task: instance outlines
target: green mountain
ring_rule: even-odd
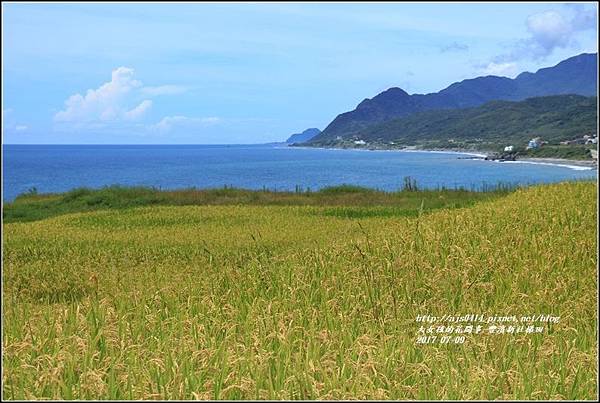
[[[504,145],[524,146],[533,137],[540,137],[551,144],[597,132],[597,98],[577,95],[558,95],[530,98],[520,102],[506,101],[493,101],[474,108],[437,110],[417,113],[403,118],[392,120],[357,131],[347,140],[360,139],[370,143],[382,143],[408,146],[415,145],[445,147],[452,147],[459,143],[463,146],[472,146],[483,149],[494,149]],[[316,145],[334,145],[336,140],[326,140],[310,142]]]
[[[347,138],[368,127],[393,119],[401,118],[412,114],[429,110],[467,108],[479,106],[493,100],[519,101],[531,97],[565,94],[575,94],[587,96],[597,95],[597,54],[582,54],[567,59],[552,67],[540,69],[535,73],[524,72],[514,79],[494,76],[479,77],[455,83],[436,93],[410,95],[400,88],[391,88],[370,99],[363,100],[354,110],[340,114],[317,136],[310,142],[321,142],[339,137]]]
[[[286,141],[286,143],[291,144],[295,143],[297,144],[306,142],[310,140],[322,132],[317,128],[310,128],[305,130],[301,133],[292,134]]]

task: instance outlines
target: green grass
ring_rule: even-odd
[[[200,190],[194,189],[163,191],[154,188],[110,186],[99,189],[80,188],[61,194],[39,194],[31,192],[20,195],[11,203],[4,204],[3,217],[5,223],[34,221],[69,213],[101,210],[106,209],[123,209],[156,205],[184,206],[189,205],[321,205],[356,206],[389,206],[414,213],[419,209],[422,201],[426,210],[448,207],[458,207],[470,205],[475,202],[501,196],[511,191],[513,187],[501,185],[489,188],[482,192],[447,189],[416,191],[416,183],[409,178],[405,178],[404,191],[386,192],[350,185],[344,185],[324,188],[318,191],[311,191],[307,189],[290,192],[258,191],[230,188]]]
[[[153,193],[143,190],[130,200],[151,200],[145,206],[121,208],[96,203],[93,211],[63,213],[35,221],[5,223],[3,253],[3,397],[7,399],[555,399],[594,399],[597,394],[597,186],[593,181],[529,187],[495,195],[445,192],[331,192],[286,195],[235,190],[166,192],[184,205],[153,203]],[[472,335],[462,344],[416,345],[416,315],[468,314],[497,315],[554,314],[562,319],[536,335]],[[62,200],[66,195],[30,195],[13,203],[48,203]],[[78,203],[97,193],[79,190],[63,203]],[[440,196],[455,199],[428,210]]]
[[[528,157],[547,158],[557,158],[577,160],[591,160],[590,146],[580,145],[544,145],[543,147],[524,151],[523,155]]]

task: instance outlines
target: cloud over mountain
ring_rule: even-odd
[[[549,10],[528,16],[526,23],[528,37],[518,41],[512,51],[506,54],[498,56],[493,62],[502,63],[523,59],[531,59],[535,60],[542,59],[552,54],[555,49],[573,47],[577,45],[577,33],[596,28],[597,13],[595,9],[589,9],[580,4],[568,4],[564,11]]]

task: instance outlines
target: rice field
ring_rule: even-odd
[[[3,225],[3,399],[594,399],[597,395],[597,184],[590,181],[529,187],[459,208],[442,208],[410,214],[397,214],[391,206],[265,205],[239,204],[174,206],[160,205],[86,211]],[[417,343],[418,330],[417,315],[460,315],[517,315],[553,314],[561,320],[534,334],[466,334],[464,343]]]

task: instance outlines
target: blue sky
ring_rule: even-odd
[[[492,4],[446,3],[280,3],[76,4],[64,3],[28,4],[6,3],[2,3],[3,143],[30,144],[232,144],[280,141],[311,126],[323,129],[337,114],[354,108],[360,102],[394,85],[412,93],[436,92],[454,82],[481,75],[493,74],[513,77],[523,71],[535,71],[582,52],[597,52],[597,7],[595,3],[496,3]]]

